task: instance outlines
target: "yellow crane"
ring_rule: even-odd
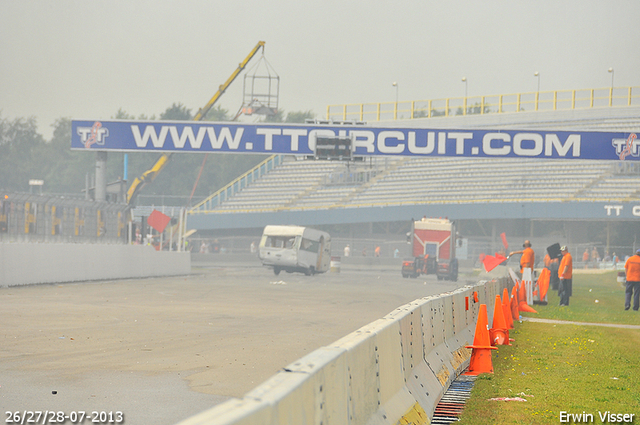
[[[167,165],[173,153],[165,153],[158,159],[150,169],[144,172],[141,176],[134,179],[127,192],[127,204],[131,206],[140,190],[147,184],[153,181],[158,174]],[[198,121],[202,120],[217,101],[236,78],[245,68],[251,59],[256,55],[259,50],[264,48],[265,42],[260,40],[243,61],[238,66],[224,84],[220,85],[218,90],[204,107],[199,110],[193,120]]]

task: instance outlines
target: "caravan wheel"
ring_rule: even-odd
[[[275,267],[274,266],[273,271],[276,276],[280,274],[281,270],[279,267]]]

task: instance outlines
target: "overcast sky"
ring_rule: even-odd
[[[397,82],[400,101],[464,96],[462,77],[468,78],[468,96],[487,95],[537,91],[538,80],[533,73],[539,71],[541,91],[610,87],[613,67],[616,86],[640,86],[640,38],[637,21],[640,16],[640,0],[435,1],[417,0],[329,0],[321,1],[287,0],[202,1],[190,0],[55,0],[0,0],[0,118],[37,117],[40,132],[49,139],[55,118],[111,119],[120,108],[133,115],[158,115],[176,101],[195,111],[204,105],[260,39],[266,42],[265,56],[280,77],[280,108],[289,111],[311,110],[323,118],[328,104],[395,101],[396,90],[391,83]],[[242,103],[242,77],[238,78],[218,104],[234,113]]]

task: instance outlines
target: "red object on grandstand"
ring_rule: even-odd
[[[147,219],[147,224],[157,231],[162,233],[171,220],[172,218],[154,209]]]

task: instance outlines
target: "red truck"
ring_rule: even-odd
[[[455,224],[447,219],[424,218],[412,223],[412,230],[409,234],[409,242],[412,246],[413,264],[409,258],[403,261],[402,273],[403,277],[416,277],[420,274],[436,273],[438,280],[446,280],[457,281],[458,275],[458,261],[455,254],[456,245],[456,233]]]

